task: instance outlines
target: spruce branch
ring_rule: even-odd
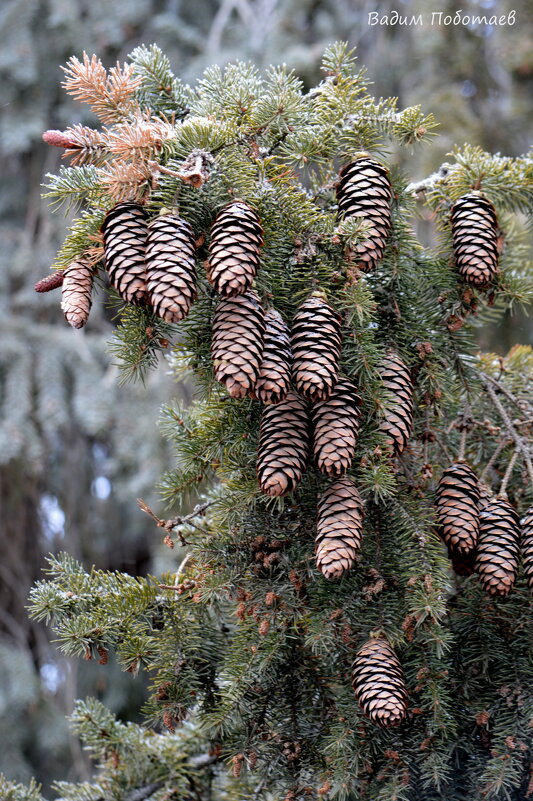
[[[111,124],[122,120],[136,111],[137,105],[134,94],[141,84],[141,77],[134,77],[134,66],[126,64],[122,66],[118,63],[107,72],[100,59],[94,54],[90,57],[84,52],[82,61],[73,55],[69,60],[66,66],[62,68],[66,75],[63,85],[67,92],[77,100],[88,103],[95,114],[105,124]]]
[[[505,425],[508,432],[515,443],[516,449],[520,452],[525,463],[531,484],[533,487],[533,465],[530,453],[529,448],[526,442],[518,433],[506,410],[498,397],[494,387],[483,373],[480,377],[492,401]]]

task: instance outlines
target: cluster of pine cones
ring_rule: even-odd
[[[257,212],[244,202],[235,199],[222,209],[211,228],[207,278],[220,297],[214,314],[211,349],[215,377],[233,398],[254,397],[264,404],[260,426],[257,471],[260,490],[268,496],[283,496],[296,488],[312,455],[319,470],[333,480],[318,500],[316,547],[317,566],[326,578],[337,579],[352,567],[361,543],[364,515],[362,498],[348,472],[354,457],[360,422],[361,399],[353,382],[338,371],[342,345],[340,318],[320,291],[312,294],[298,308],[290,328],[275,307],[265,310],[252,286],[260,264],[263,230]],[[158,316],[172,324],[184,319],[196,298],[195,236],[190,224],[174,213],[163,213],[150,221],[142,204],[122,201],[108,211],[102,228],[105,260],[111,284],[128,304],[151,305]],[[518,552],[518,523],[515,511],[500,497],[481,507],[476,478],[466,463],[456,463],[444,473],[438,491],[438,512],[445,541],[460,554],[476,550],[476,567],[488,592],[498,595],[509,593],[516,575]],[[351,252],[358,269],[365,272],[375,268],[383,256],[391,225],[392,188],[386,167],[364,153],[341,170],[337,190],[339,217],[361,217],[367,224],[366,239]],[[398,725],[406,717],[407,693],[401,664],[386,638],[378,634],[362,646],[354,660],[352,677],[355,693],[364,714],[381,727]],[[498,223],[493,205],[474,191],[455,202],[450,216],[457,270],[466,282],[480,289],[490,286],[498,270]],[[397,353],[390,351],[379,365],[382,387],[381,431],[385,448],[393,457],[401,454],[408,443],[413,419],[413,388],[409,371]],[[94,268],[83,255],[68,267],[36,284],[37,291],[47,291],[62,284],[62,307],[68,322],[77,329],[85,325],[90,311]],[[533,515],[531,511],[524,522],[523,547],[528,581],[533,588]]]
[[[477,477],[471,467],[464,461],[457,461],[444,470],[438,486],[436,499],[437,517],[440,533],[449,550],[452,559],[469,560],[478,574],[486,592],[493,596],[507,596],[513,587],[518,573],[520,549],[522,553],[524,570],[529,587],[533,593],[533,507],[528,511],[520,524],[517,513],[506,498],[502,496],[491,497],[489,492],[480,487]]]

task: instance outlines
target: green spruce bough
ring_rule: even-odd
[[[435,121],[415,107],[399,111],[394,100],[375,101],[346,46],[336,44],[323,57],[324,80],[308,92],[286,68],[271,68],[262,76],[249,63],[210,68],[194,89],[181,85],[158,47],[136,49],[126,65],[106,72],[96,57],[68,62],[65,88],[92,107],[103,127],[48,131],[44,140],[66,149],[72,165],[49,177],[48,198],[82,208],[54,265],[61,270],[82,263],[86,301],[88,263],[104,280],[106,268],[121,315],[113,347],[127,378],[141,377],[166,348],[176,376],[192,375],[197,396],[190,408],[166,407],[163,428],[176,445],[176,467],[163,479],[163,493],[173,505],[212,486],[208,497],[185,519],[158,520],[170,544],[186,545],[187,555],[175,575],[147,579],[86,569],[65,554],[50,561],[50,577],[32,591],[33,615],[50,621],[65,653],[105,658],[112,650],[125,670],[149,672],[153,690],[147,714],[156,731],[118,723],[94,701],[77,705],[76,730],[101,763],[94,784],[60,784],[58,794],[71,801],[218,799],[523,799],[530,793],[532,690],[530,599],[520,560],[520,519],[533,501],[531,452],[533,351],[517,345],[506,358],[476,354],[475,327],[530,297],[531,282],[520,232],[533,195],[532,159],[492,156],[468,145],[453,152],[451,161],[419,184],[410,184],[394,169],[395,153],[429,138]],[[431,209],[440,238],[434,250],[423,248],[412,231],[417,202]],[[77,327],[89,306],[74,295],[73,276],[62,308]],[[39,799],[37,790],[5,785],[12,799]]]

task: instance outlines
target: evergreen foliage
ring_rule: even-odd
[[[383,162],[392,147],[417,144],[430,138],[435,121],[418,108],[398,110],[395,100],[375,101],[347,46],[336,43],[323,56],[324,79],[308,93],[286,68],[260,73],[246,62],[210,68],[194,88],[175,83],[158,48],[137,48],[127,66],[104,76],[96,58],[70,62],[70,92],[82,91],[106,123],[106,166],[95,165],[99,188],[87,192],[86,173],[74,166],[54,192],[80,198],[88,221],[124,199],[145,203],[150,216],[172,207],[191,225],[197,238],[200,273],[197,302],[184,322],[162,328],[148,309],[125,306],[117,336],[126,375],[143,374],[168,336],[177,339],[171,362],[177,375],[193,372],[198,397],[188,410],[172,403],[164,413],[164,428],[177,447],[176,468],[163,479],[164,494],[178,504],[191,489],[216,480],[210,499],[188,518],[157,522],[189,552],[176,575],[144,579],[85,568],[66,554],[50,561],[50,577],[32,591],[33,616],[50,621],[64,652],[78,656],[114,650],[125,671],[148,670],[153,683],[149,719],[171,731],[161,735],[118,723],[92,701],[78,707],[73,718],[85,742],[100,759],[100,774],[95,785],[59,785],[60,797],[77,801],[191,798],[303,798],[436,800],[524,799],[530,791],[532,690],[530,600],[523,571],[508,598],[487,597],[476,575],[463,576],[456,561],[451,565],[434,523],[435,485],[445,467],[465,457],[492,492],[506,493],[522,515],[533,501],[531,446],[533,351],[517,346],[506,358],[477,354],[472,330],[488,309],[499,311],[531,298],[531,271],[509,233],[511,216],[530,207],[533,190],[532,158],[503,159],[466,146],[452,154],[453,162],[422,184],[412,185],[392,169],[392,228],[382,261],[364,276],[355,267],[354,250],[368,235],[364,225],[338,221],[334,190],[340,168],[364,149]],[[251,398],[230,398],[214,378],[209,346],[216,299],[202,264],[208,254],[210,226],[221,209],[235,197],[257,211],[265,234],[254,288],[265,306],[273,305],[289,325],[302,302],[318,289],[341,318],[341,373],[354,382],[362,399],[360,433],[350,474],[366,506],[358,563],[338,581],[327,581],[313,563],[317,501],[330,482],[311,463],[297,490],[284,498],[262,496],[255,475],[261,403]],[[465,286],[453,266],[449,212],[454,200],[473,189],[483,191],[496,208],[502,225],[500,271],[488,292]],[[376,728],[357,707],[350,684],[353,656],[373,634],[386,638],[401,662],[409,695],[406,721],[394,730]],[[391,457],[381,423],[392,405],[379,370],[391,350],[400,356],[414,384],[414,424],[408,447],[398,458]],[[416,196],[424,196],[443,233],[434,251],[422,248],[411,229]],[[102,251],[95,252],[93,223],[73,224],[68,247],[101,266]],[[198,187],[187,181],[181,167],[193,151],[206,151],[213,159],[209,176]],[[191,754],[207,753],[197,780]]]

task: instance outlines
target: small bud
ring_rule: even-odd
[[[70,149],[79,148],[79,144],[69,137],[67,133],[59,130],[50,129],[42,133],[42,140],[47,144],[65,149]]]
[[[43,293],[51,291],[61,286],[63,282],[64,274],[64,270],[56,270],[38,281],[34,286],[34,290],[39,293]]]

